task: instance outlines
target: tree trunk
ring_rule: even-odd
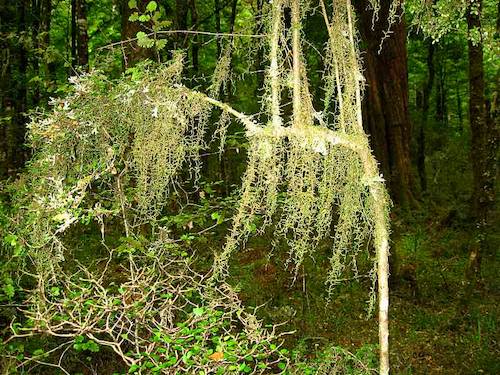
[[[13,173],[23,166],[26,159],[25,137],[26,131],[26,114],[28,102],[27,76],[28,66],[28,55],[25,46],[19,42],[19,73],[21,78],[17,82],[15,105],[14,104],[15,112],[12,125],[9,149],[10,149],[10,172]],[[28,8],[28,4],[27,0],[21,0],[19,3],[20,24],[19,22],[19,35],[28,31],[26,12]]]
[[[259,97],[260,93],[260,90],[262,90],[264,85],[264,69],[263,65],[264,57],[264,49],[259,45],[256,53],[255,68],[257,76],[256,92],[255,90],[256,97]],[[263,11],[264,0],[257,0],[257,9],[255,23],[256,25],[255,30],[255,34],[259,35],[264,32]]]
[[[214,3],[214,7],[215,7],[214,11],[215,17],[215,30],[217,34],[221,34],[221,30],[220,5],[220,0],[215,0]],[[220,58],[221,54],[221,37],[217,35],[216,39],[217,55],[217,60]]]
[[[455,86],[456,90],[457,108],[457,114],[459,122],[459,128],[461,134],[463,131],[463,121],[462,104],[462,100],[460,88],[460,83],[457,77],[456,79]]]
[[[411,166],[410,147],[411,125],[408,107],[408,82],[406,36],[405,23],[403,17],[391,26],[392,33],[383,41],[381,54],[379,53],[384,33],[389,28],[387,24],[390,0],[381,0],[378,21],[373,25],[373,13],[370,9],[368,0],[356,0],[355,5],[359,18],[359,26],[362,38],[365,43],[365,75],[367,82],[363,107],[363,114],[365,127],[370,136],[371,144],[377,159],[381,164],[381,170],[388,183],[393,201],[401,206],[407,206],[415,204],[413,176]]]
[[[41,40],[40,36],[41,32],[41,0],[32,0],[29,14],[30,18],[31,30],[31,38],[33,45],[36,50],[40,50],[41,46]],[[31,64],[34,77],[35,76],[40,77],[40,53],[36,52],[31,54]],[[32,91],[33,92],[32,99],[32,105],[37,106],[40,101],[40,91],[41,81],[37,79],[34,83]]]
[[[175,0],[176,7],[175,5],[175,10],[176,30],[186,30],[187,28],[188,1],[189,0]],[[176,35],[176,49],[184,48],[186,44],[186,35],[180,33]]]
[[[194,35],[192,38],[191,48],[192,56],[192,63],[194,72],[198,72],[199,64],[199,53],[198,36]],[[196,0],[190,0],[191,27],[191,30],[196,30],[198,21],[198,15],[196,7]]]
[[[42,0],[41,25],[41,33],[42,31],[41,48],[45,51],[49,47],[50,43],[51,14],[52,12],[52,0]],[[55,67],[54,63],[44,61],[44,70],[45,78],[50,87],[52,81],[55,80]]]
[[[71,75],[73,75],[73,74],[76,69],[78,61],[77,56],[77,24],[76,20],[77,20],[76,12],[77,4],[77,0],[71,0],[71,66],[73,71]]]
[[[145,28],[138,22],[130,22],[129,17],[138,9],[130,9],[127,0],[122,0],[121,15],[122,13],[122,22],[121,39],[125,42],[122,47],[124,62],[124,68],[132,67],[141,60],[150,59],[154,57],[154,50],[151,48],[142,48],[134,41],[130,41],[135,38],[136,38],[137,32],[142,31],[149,33],[150,31]],[[149,0],[138,0],[137,5],[140,13],[143,13]]]
[[[438,75],[436,95],[436,108],[435,117],[437,121],[446,126],[448,125],[448,110],[447,101],[446,78],[447,73],[446,68],[446,57],[444,47],[441,47],[438,53]]]
[[[469,36],[468,46],[469,68],[469,117],[471,132],[471,157],[473,176],[473,190],[471,204],[472,213],[478,236],[477,244],[471,252],[469,268],[467,273],[472,281],[479,281],[482,254],[486,244],[485,238],[489,224],[489,217],[495,202],[496,156],[498,148],[498,130],[495,125],[495,121],[488,121],[485,91],[483,48],[482,36],[477,40],[471,40],[473,36],[481,35],[481,20],[482,0],[470,1],[467,17]]]
[[[422,101],[422,117],[418,137],[418,149],[417,164],[421,189],[424,193],[427,189],[427,184],[425,162],[425,132],[427,127],[430,96],[434,80],[435,73],[434,64],[434,44],[431,42],[428,43],[428,54],[427,58],[428,74],[427,80],[423,90]]]
[[[3,70],[0,84],[2,101],[1,106],[3,119],[0,125],[0,176],[4,177],[15,174],[23,165],[27,155],[25,146],[26,120],[26,113],[28,101],[27,79],[28,63],[28,56],[25,45],[18,37],[5,42],[5,48],[11,62]],[[22,0],[17,2],[13,2],[4,8],[0,9],[2,18],[1,23],[2,27],[8,27],[9,31],[21,36],[27,35],[29,30],[27,16],[30,3],[26,0]]]
[[[76,0],[76,15],[77,37],[77,54],[78,58],[77,63],[80,68],[85,71],[88,71],[89,65],[88,37],[87,6],[85,0]]]
[[[0,180],[7,176],[7,154],[6,133],[7,121],[0,121]],[[8,98],[9,79],[10,77],[7,72],[7,69],[0,69],[0,116],[5,118]],[[7,18],[11,16],[12,8],[11,10],[6,0],[0,0],[0,23],[3,32],[8,30],[6,23]],[[0,57],[2,62],[7,60],[8,56],[10,56],[10,46],[5,37],[0,40]]]

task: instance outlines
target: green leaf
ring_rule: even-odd
[[[149,48],[153,47],[154,43],[154,41],[153,39],[149,38],[145,32],[140,31],[136,34],[137,38],[137,41],[139,46],[145,48]]]
[[[153,12],[157,9],[157,5],[156,1],[150,1],[147,5],[146,9],[148,10],[146,11]]]
[[[135,0],[129,0],[128,3],[128,7],[131,9],[137,8],[137,1]]]
[[[193,309],[193,314],[196,316],[202,316],[204,314],[205,310],[203,307],[198,307]]]
[[[44,354],[44,350],[42,349],[38,349],[33,352],[33,356],[40,356]]]
[[[139,20],[139,16],[138,12],[135,12],[129,16],[129,21],[134,22]]]
[[[3,291],[6,296],[10,299],[11,299],[14,297],[15,293],[15,289],[12,281],[10,278],[6,278],[4,281]]]
[[[141,368],[140,367],[140,366],[136,364],[135,364],[131,366],[130,367],[128,373],[134,373]]]
[[[167,43],[168,42],[164,39],[160,39],[162,40],[156,40],[155,45],[156,43],[156,48],[159,50],[164,49]]]
[[[17,239],[18,239],[16,235],[12,234],[9,234],[4,237],[4,239],[5,243],[9,245],[15,247],[17,243]]]

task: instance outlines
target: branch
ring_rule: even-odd
[[[155,33],[154,32],[146,34],[149,37],[156,35],[186,34],[197,35],[205,35],[219,37],[229,37],[233,38],[236,37],[259,38],[265,38],[268,34],[251,34],[229,33],[221,33],[204,31],[188,30],[166,30],[162,31],[159,31]],[[105,49],[113,48],[113,47],[129,43],[130,43],[139,39],[136,37],[109,44],[98,48],[98,51]]]

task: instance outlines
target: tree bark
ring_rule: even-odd
[[[393,201],[401,206],[408,206],[416,203],[414,192],[414,179],[411,166],[410,147],[411,125],[408,106],[408,77],[405,21],[399,8],[398,12],[401,18],[391,26],[392,34],[383,41],[381,54],[379,52],[385,32],[388,28],[388,19],[390,0],[381,0],[378,21],[373,24],[373,13],[370,9],[368,0],[355,0],[355,5],[359,18],[359,27],[362,38],[365,43],[365,75],[367,82],[363,107],[363,113],[365,128],[370,135],[371,144],[377,159],[381,164],[381,170],[388,183]]]
[[[434,44],[430,41],[428,44],[428,53],[427,58],[428,76],[422,94],[422,115],[418,138],[418,149],[417,164],[420,182],[421,191],[424,192],[427,190],[427,185],[425,161],[425,132],[427,127],[428,119],[430,97],[434,80],[435,73],[434,64]]]
[[[88,71],[89,65],[88,34],[87,7],[86,0],[76,0],[76,15],[77,37],[77,53],[78,59],[77,63],[80,68],[85,71]]]
[[[255,92],[257,98],[260,94],[260,90],[264,87],[264,69],[263,65],[264,57],[264,51],[262,47],[263,46],[259,46],[256,53],[255,66],[257,77],[256,91]],[[259,35],[264,32],[264,24],[262,19],[263,15],[263,6],[264,0],[257,0],[257,10],[255,20],[256,27],[255,28],[255,34]]]
[[[447,101],[446,78],[447,74],[446,65],[446,60],[445,51],[444,47],[441,47],[438,52],[438,71],[436,97],[436,106],[435,119],[439,122],[446,126],[448,125],[448,108]]]
[[[5,116],[0,125],[0,178],[15,174],[24,164],[27,154],[25,146],[26,120],[25,116],[28,102],[27,77],[28,66],[29,62],[25,44],[18,37],[27,35],[29,29],[27,15],[30,5],[27,0],[15,1],[0,8],[1,26],[7,28],[9,32],[17,33],[18,38],[11,38],[2,42],[3,52],[10,61],[2,71],[0,86],[1,91],[1,116]]]
[[[495,125],[495,121],[488,121],[488,117],[485,93],[483,46],[482,35],[477,41],[477,35],[481,36],[481,22],[482,0],[470,0],[467,16],[467,22],[469,34],[468,48],[469,68],[469,117],[471,132],[471,162],[473,174],[473,190],[471,202],[472,214],[477,231],[477,246],[472,250],[467,274],[472,281],[476,281],[480,278],[481,262],[482,254],[486,244],[486,235],[489,224],[489,218],[495,202],[496,158],[498,147],[498,130]],[[475,36],[473,41],[471,36]]]
[[[12,134],[10,140],[10,161],[11,159],[10,172],[13,173],[23,166],[27,158],[25,143],[26,125],[26,114],[28,102],[27,76],[28,66],[28,56],[26,48],[22,43],[19,43],[19,70],[20,78],[17,82],[17,90],[16,88],[17,97],[15,101],[15,110]],[[26,16],[26,11],[28,8],[28,4],[27,0],[19,1],[19,12],[20,16],[19,31],[20,35],[28,31],[28,26]]]
[[[77,54],[77,17],[76,12],[77,4],[77,0],[71,0],[71,65],[73,72],[76,70],[77,65],[78,61]]]
[[[41,48],[45,51],[50,45],[50,36],[52,5],[52,0],[42,0],[41,29],[42,35],[41,44]],[[44,61],[44,72],[46,81],[49,82],[49,86],[54,79],[55,81],[55,66],[53,62]]]
[[[460,88],[460,83],[458,79],[459,78],[456,78],[455,87],[457,103],[456,102],[457,108],[457,114],[459,122],[459,129],[461,133],[463,130],[463,119],[462,104],[462,100]]]
[[[142,31],[148,33],[150,32],[139,23],[130,21],[129,18],[137,9],[130,9],[128,5],[128,0],[122,0],[121,6],[122,22],[121,39],[128,42],[123,44],[122,48],[124,61],[124,68],[128,68],[133,66],[138,62],[147,59],[154,58],[154,50],[151,48],[142,48],[135,41],[129,41],[137,37],[137,32]],[[143,13],[149,0],[139,0],[137,3],[139,13]]]
[[[194,72],[198,72],[199,64],[199,53],[198,36],[194,35],[192,38],[191,48],[192,58],[192,63]],[[198,22],[198,15],[196,7],[196,0],[190,0],[191,27],[191,30],[196,30]]]
[[[29,14],[31,30],[31,38],[34,48],[39,50],[41,47],[41,40],[40,36],[41,32],[41,0],[30,0],[31,6],[29,10]],[[36,52],[31,54],[31,65],[34,76],[40,77],[40,53]],[[33,90],[32,101],[32,106],[37,106],[40,101],[40,91],[41,81],[37,80],[34,84]]]
[[[221,33],[221,29],[220,6],[220,0],[215,0],[214,3],[214,7],[215,7],[214,11],[215,17],[215,29],[217,34]],[[217,59],[219,59],[221,55],[221,39],[218,35],[216,38],[217,55]]]
[[[187,28],[188,1],[189,0],[175,0],[176,7],[175,5],[175,11],[176,29],[181,30],[186,30]],[[176,48],[184,48],[186,43],[186,35],[178,34],[176,37],[177,41],[176,42]]]

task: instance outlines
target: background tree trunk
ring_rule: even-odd
[[[39,52],[41,48],[41,39],[40,35],[42,30],[41,29],[41,0],[31,0],[30,9],[29,16],[30,14],[31,37],[33,44],[38,51],[30,54],[31,59],[31,64],[32,70],[34,75],[40,78],[40,57],[41,53]],[[35,84],[32,93],[32,102],[33,106],[37,106],[40,101],[40,92],[41,80],[37,80]]]
[[[26,114],[28,103],[27,73],[28,69],[28,56],[26,46],[19,42],[18,47],[18,70],[19,77],[15,83],[15,97],[13,107],[15,109],[9,129],[7,138],[8,146],[9,174],[13,173],[23,166],[27,158],[25,143],[26,125]],[[27,35],[28,31],[28,26],[26,14],[28,7],[28,0],[23,0],[18,2],[19,25],[18,32],[19,35]]]
[[[77,63],[81,70],[88,71],[89,66],[88,35],[87,8],[87,5],[85,0],[76,0],[76,15],[77,37],[77,43],[78,47],[77,49],[78,61]]]
[[[192,60],[193,70],[196,74],[198,72],[199,64],[199,54],[198,35],[193,35],[192,38],[191,46]],[[190,0],[190,4],[191,24],[191,30],[196,30],[198,26],[198,15],[196,7],[196,0]]]
[[[469,117],[471,132],[471,157],[473,176],[473,190],[471,202],[474,221],[478,234],[476,247],[474,245],[470,255],[469,269],[467,273],[470,279],[476,281],[480,278],[480,270],[482,254],[486,244],[485,238],[489,224],[489,217],[495,203],[496,157],[498,146],[498,130],[495,126],[495,121],[488,121],[485,91],[483,48],[482,36],[477,40],[471,40],[473,36],[481,35],[481,20],[482,0],[470,1],[467,17],[469,36],[468,46],[469,68]]]
[[[138,62],[146,59],[150,59],[154,57],[154,50],[151,48],[142,48],[134,41],[123,44],[122,48],[124,60],[124,67],[126,68],[134,66]],[[121,6],[122,22],[121,37],[122,41],[127,41],[136,38],[137,32],[142,31],[149,33],[148,29],[144,29],[139,22],[131,22],[129,19],[130,15],[138,9],[130,9],[128,5],[128,0],[122,0]],[[137,3],[139,14],[143,13],[149,0],[139,0]]]
[[[78,63],[77,52],[77,24],[76,20],[77,20],[76,12],[77,4],[77,0],[71,0],[71,66],[74,72]]]
[[[42,34],[41,43],[41,47],[45,52],[50,45],[50,36],[52,5],[52,0],[42,0],[41,23],[41,30]],[[44,70],[45,78],[49,85],[49,87],[54,79],[55,81],[55,67],[53,63],[44,59]]]
[[[383,42],[381,53],[379,53],[384,33],[388,28],[387,22],[390,4],[390,0],[381,0],[378,21],[373,25],[373,13],[370,9],[368,0],[356,0],[355,5],[359,18],[359,27],[364,44],[364,61],[367,84],[363,106],[363,114],[365,127],[370,136],[371,144],[377,159],[381,164],[381,169],[390,189],[391,195],[394,202],[402,206],[413,205],[416,201],[414,195],[414,187],[410,153],[411,124],[408,107],[408,78],[405,22],[403,18],[391,26],[392,33]]]
[[[436,104],[435,119],[439,122],[445,126],[448,126],[448,113],[447,94],[446,80],[447,76],[446,57],[446,51],[444,46],[441,46],[438,51],[437,58],[437,71]]]
[[[422,95],[422,115],[418,138],[418,149],[417,164],[420,182],[420,186],[423,193],[427,190],[427,185],[425,161],[425,132],[427,128],[429,108],[430,97],[434,81],[435,72],[434,65],[434,52],[435,48],[433,43],[429,40],[428,45],[428,52],[427,59],[428,75],[426,83],[425,83]]]
[[[214,0],[214,5],[215,25],[215,30],[217,34],[221,33],[221,25],[220,10],[221,12],[220,4],[220,0]],[[219,59],[221,55],[221,39],[220,37],[216,37],[216,42],[217,52],[216,56],[218,60]]]
[[[177,30],[186,30],[187,28],[188,1],[189,0],[175,0],[175,25]],[[181,33],[176,35],[177,42],[176,40],[176,48],[184,48],[186,44],[187,40],[187,36]]]

